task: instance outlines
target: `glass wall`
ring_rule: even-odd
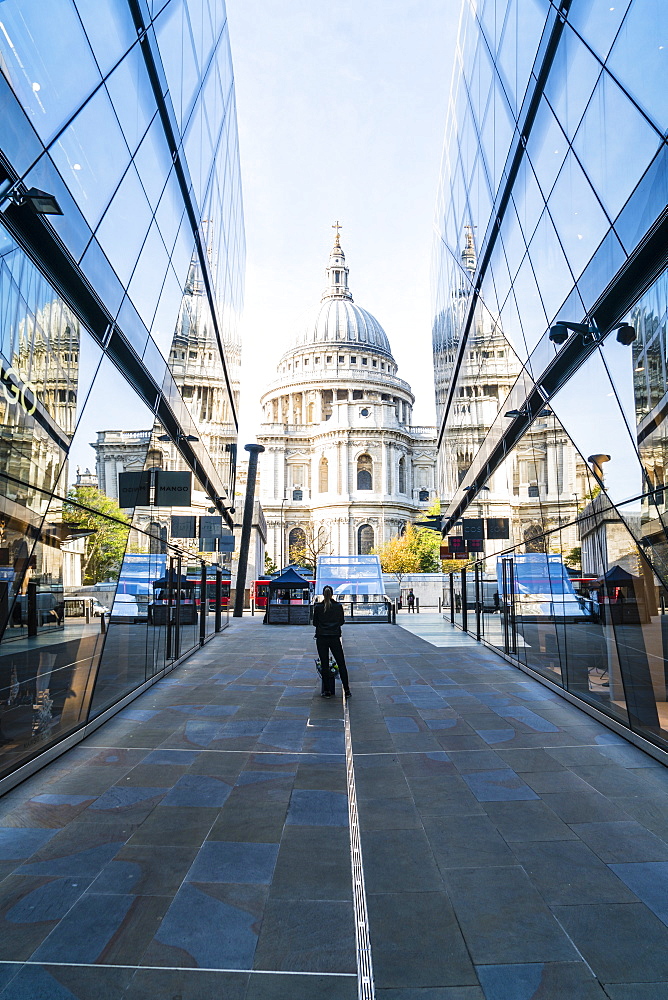
[[[668,558],[666,538],[666,323],[668,318],[667,233],[661,218],[668,200],[667,109],[660,77],[660,37],[668,31],[668,13],[636,0],[608,7],[577,0],[560,8],[511,0],[489,0],[481,5],[464,4],[438,203],[433,336],[437,404],[441,426],[439,470],[446,536],[467,536],[474,520],[483,529],[483,547],[468,545],[468,562],[444,586],[445,616],[655,743],[664,745],[666,730],[665,617]],[[523,45],[515,44],[521,24]]]
[[[233,76],[224,0],[168,0],[142,12],[123,0],[61,0],[45,5],[6,0],[0,7],[0,504],[0,778],[106,710],[199,645],[227,623],[231,555],[220,552],[200,518],[220,517],[219,533],[231,530],[236,456],[239,361],[238,321],[243,299],[244,238]],[[155,488],[163,473],[185,473],[192,489],[184,505],[164,506]],[[129,508],[119,492],[120,473],[143,473],[151,489]],[[30,196],[34,187],[54,197],[59,214],[44,214]]]

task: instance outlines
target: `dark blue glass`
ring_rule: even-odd
[[[2,148],[4,154],[18,174],[23,174],[30,164],[38,158],[43,149],[42,145],[10,87],[4,75],[0,72],[0,121],[2,121]]]

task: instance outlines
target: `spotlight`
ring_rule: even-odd
[[[546,417],[554,415],[550,409],[543,409],[536,415],[539,417]]]
[[[524,411],[519,409],[512,409],[504,413],[505,418],[514,418],[526,415]]]
[[[634,327],[628,324],[622,324],[617,331],[616,338],[619,343],[625,346],[632,345],[638,336]]]
[[[568,329],[565,324],[558,323],[550,328],[549,340],[559,345],[563,344],[568,338]]]
[[[26,191],[22,201],[29,201],[38,214],[63,215],[63,212],[58,203],[54,195],[42,191],[33,187]]]

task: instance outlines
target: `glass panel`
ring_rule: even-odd
[[[550,217],[550,213],[546,211],[541,218],[530,244],[528,252],[539,289],[544,310],[549,320],[552,320],[561,304],[573,287],[573,276],[563,252]],[[542,336],[544,329],[539,329],[538,336]]]
[[[96,233],[96,237],[120,278],[126,286],[133,270],[151,221],[151,211],[135,168],[131,165],[121,183]]]
[[[129,153],[105,88],[101,88],[84,107],[51,148],[50,153],[89,224],[94,228],[107,206],[129,161]]]
[[[570,23],[602,60],[606,58],[631,0],[618,0],[613,4],[600,2],[600,0],[579,0],[569,12],[568,19]]]
[[[606,493],[617,503],[639,495],[642,491],[642,477],[638,453],[619,406],[616,396],[600,354],[597,350],[551,400],[550,404],[583,457],[600,454],[611,456],[604,464],[604,477]],[[620,352],[627,351],[630,357],[631,350],[618,345]]]
[[[2,144],[3,152],[18,174],[23,174],[29,165],[36,160],[42,151],[42,146],[31,126],[27,123],[25,115],[9,85],[4,75],[0,72],[0,119],[2,123]]]
[[[115,0],[76,0],[76,5],[93,52],[103,74],[107,73],[136,40],[137,35],[128,6]]]
[[[595,90],[573,144],[579,159],[593,186],[611,217],[617,214],[660,145],[660,138],[608,73],[604,72]]]
[[[52,0],[47,4],[4,3],[0,15],[0,56],[5,74],[38,133],[46,143],[100,81],[99,73],[74,6],[69,0]]]
[[[572,139],[576,131],[600,73],[601,65],[573,31],[566,25],[553,62],[545,89],[545,94],[555,114],[568,138]]]
[[[128,289],[128,293],[134,305],[147,327],[151,327],[157,304],[169,263],[167,252],[155,222],[153,222],[150,229],[143,247]]]
[[[655,123],[661,133],[665,134],[668,127],[668,98],[665,85],[667,67],[666,62],[668,47],[668,28],[666,24],[665,7],[661,0],[635,0],[625,18],[608,60],[608,68]]]
[[[26,533],[26,524],[3,509],[1,558],[3,563],[0,584],[0,685],[0,731],[2,735],[0,770],[3,774],[81,725],[86,719],[93,684],[105,636],[101,629],[101,618],[109,612],[117,568],[110,553],[114,543],[123,550],[128,529],[96,512],[84,511],[70,500],[53,499],[43,526],[35,540]],[[103,538],[107,544],[105,566],[91,554]],[[105,584],[92,585],[95,578],[102,573]]]
[[[580,274],[609,228],[609,222],[576,158],[571,151],[567,157],[549,199],[548,206],[571,269],[576,276]]]
[[[543,195],[547,198],[554,182],[561,168],[568,150],[568,143],[558,122],[546,101],[542,99],[527,145],[527,152]]]
[[[130,151],[134,153],[142,139],[156,111],[155,98],[147,74],[145,60],[138,44],[115,69],[106,82],[107,89]]]

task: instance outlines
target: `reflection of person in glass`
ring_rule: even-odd
[[[332,697],[335,692],[335,677],[329,670],[329,657],[331,652],[339,669],[339,673],[346,697],[350,697],[350,693],[347,670],[341,642],[341,627],[344,621],[344,614],[342,605],[333,599],[333,589],[326,585],[323,589],[323,601],[315,604],[313,619],[315,627],[315,639],[322,672],[322,684],[321,697]]]

